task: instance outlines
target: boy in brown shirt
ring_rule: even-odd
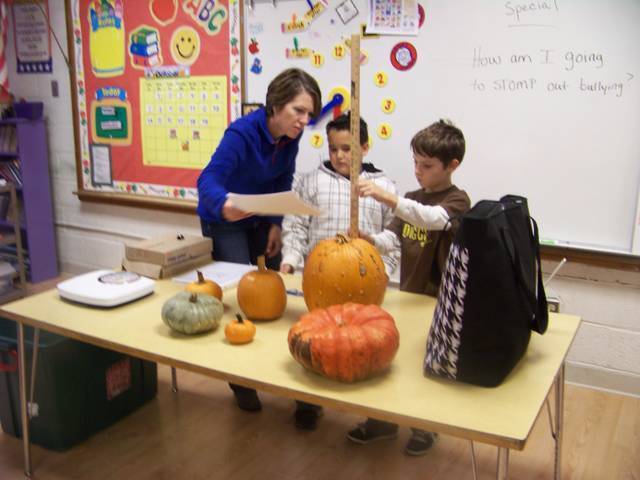
[[[415,168],[415,176],[421,188],[407,193],[403,199],[382,189],[372,182],[364,180],[359,181],[360,197],[371,197],[393,209],[395,217],[385,231],[372,236],[361,235],[377,247],[382,254],[400,244],[401,251],[400,290],[436,296],[453,235],[450,221],[464,213],[470,208],[470,200],[467,194],[452,183],[452,175],[462,161],[465,151],[465,140],[461,130],[448,121],[441,120],[416,133],[411,142]],[[347,437],[354,442],[364,444],[397,436],[398,425],[369,418],[348,433]],[[422,455],[432,446],[438,435],[434,433],[412,428],[412,435],[404,451],[409,455]]]

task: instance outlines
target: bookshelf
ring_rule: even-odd
[[[50,183],[47,141],[45,125],[43,119],[29,120],[20,118],[0,119],[0,178],[4,178],[13,187],[14,201],[10,201],[9,212],[14,212],[5,218],[0,218],[0,233],[18,229],[24,245],[23,263],[30,281],[36,283],[58,276],[57,252],[54,229],[52,200]],[[16,243],[4,244],[0,243],[0,257],[13,257],[15,263],[21,250]]]

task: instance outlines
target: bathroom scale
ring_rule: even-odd
[[[97,270],[74,277],[58,284],[57,289],[60,296],[64,299],[91,306],[110,307],[121,305],[138,299],[153,293],[155,286],[154,280],[141,276],[134,272],[106,270]]]

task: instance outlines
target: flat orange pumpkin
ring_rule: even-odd
[[[304,367],[329,378],[344,382],[353,382],[369,378],[386,370],[391,363],[399,347],[399,334],[392,316],[378,305],[366,305],[351,303],[336,305],[323,309],[316,309],[301,316],[298,322],[291,327],[288,336],[289,349],[294,358]]]

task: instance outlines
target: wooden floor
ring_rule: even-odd
[[[469,442],[443,436],[433,449],[423,457],[406,457],[402,451],[409,434],[408,429],[402,429],[398,439],[367,446],[354,445],[345,438],[346,431],[362,418],[328,409],[315,432],[300,432],[293,426],[293,401],[261,393],[264,409],[258,413],[247,413],[236,408],[231,392],[224,382],[180,371],[178,376],[180,392],[171,392],[169,367],[159,367],[159,392],[156,398],[115,425],[97,434],[84,443],[62,453],[48,451],[36,446],[32,447],[34,479],[270,479],[432,479],[442,480],[472,479]],[[640,399],[610,394],[568,385],[566,389],[566,398],[563,479],[640,479]],[[552,478],[553,450],[546,410],[538,419],[526,450],[511,453],[509,478],[520,480]],[[0,479],[21,478],[23,469],[21,441],[0,433]],[[480,479],[495,478],[495,448],[476,444]]]

